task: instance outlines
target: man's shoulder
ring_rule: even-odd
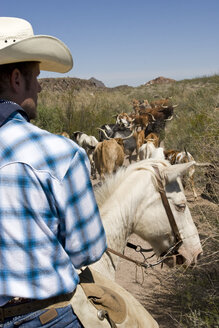
[[[41,156],[44,160],[45,163],[48,163],[48,167],[53,170],[57,171],[61,170],[63,174],[71,164],[72,161],[75,156],[79,155],[80,158],[84,157],[85,153],[84,149],[82,148],[76,143],[72,140],[61,135],[55,134],[48,131],[35,126],[31,127],[32,132],[30,135],[30,139],[32,137],[34,144],[36,140],[36,145],[35,150],[39,149]],[[55,162],[55,165],[50,164]]]
[[[63,136],[54,134],[46,130],[40,128],[28,122],[22,118],[16,116],[16,121],[10,123],[7,128],[5,125],[6,130],[1,132],[2,138],[0,143],[3,148],[4,153],[7,153],[0,161],[0,166],[12,163],[21,163],[26,164],[33,169],[42,172],[46,172],[60,180],[62,180],[75,157],[78,153],[81,159],[85,157],[84,150],[73,141]],[[13,149],[13,151],[8,155],[8,149]]]
[[[59,134],[53,133],[43,129],[31,123],[27,122],[27,135],[29,135],[30,141],[37,142],[38,146],[44,148],[48,152],[62,152],[66,151],[70,154],[69,155],[81,150],[81,146],[80,148],[79,145],[69,138],[63,136]]]

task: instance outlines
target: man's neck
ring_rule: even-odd
[[[12,101],[3,99],[0,99],[0,127],[5,123],[12,114],[18,111],[24,116],[27,121],[29,121],[29,119],[27,115],[23,109],[19,105]]]
[[[18,99],[14,95],[10,95],[6,93],[5,94],[3,93],[1,94],[0,95],[0,99],[4,99],[6,101],[10,101],[15,103],[19,105],[20,105],[20,103]]]

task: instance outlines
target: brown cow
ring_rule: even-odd
[[[170,150],[164,150],[164,153],[165,157],[172,165],[177,164],[185,163],[193,161],[195,161],[193,157],[190,153],[186,151]],[[195,188],[194,182],[194,178],[195,168],[193,164],[188,170],[188,176],[189,176],[188,180],[191,186],[195,200],[197,199],[197,194]],[[185,180],[184,182],[184,187],[185,185]]]
[[[151,108],[148,108],[147,107],[146,112],[151,114],[157,122],[158,121],[164,121],[171,120],[173,117],[173,112],[174,108],[178,106],[179,105],[171,105],[167,106],[162,105]]]
[[[116,124],[122,125],[123,126],[128,127],[132,121],[132,119],[129,114],[125,113],[127,112],[123,112],[119,114],[116,117]]]
[[[146,130],[145,133],[146,135],[150,133],[151,132],[153,132],[159,135],[161,143],[164,140],[165,136],[165,130],[166,122],[172,120],[173,118],[173,114],[174,108],[178,105],[171,105],[169,106],[157,106],[153,108],[149,109],[150,108],[146,109],[147,112],[152,114],[154,118],[154,121],[148,125]]]
[[[154,133],[151,133],[147,135],[144,140],[146,142],[152,142],[156,148],[159,147],[159,137],[158,135]]]
[[[136,115],[139,110],[139,106],[140,104],[139,100],[135,99],[134,98],[132,103],[133,105],[134,113],[135,111]]]
[[[141,115],[137,114],[136,114],[132,120],[131,126],[130,127],[131,129],[135,127],[139,127],[143,130],[145,130],[149,124],[156,120],[155,119],[154,116],[150,113],[142,113]]]
[[[144,99],[142,103],[141,101],[141,106],[144,106],[146,108],[147,107],[151,107],[148,100],[146,99]]]
[[[57,133],[57,135],[60,135],[70,139],[70,137],[68,133],[64,131],[64,132]]]
[[[122,138],[114,138],[116,139],[104,140],[103,141],[98,143],[95,149],[93,154],[93,158],[95,165],[95,167],[100,176],[100,180],[105,178],[105,174],[111,174],[116,171],[117,168],[123,165],[124,159],[124,149],[123,142]]]
[[[166,97],[168,98],[164,98],[156,100],[150,102],[150,106],[153,108],[157,107],[158,106],[169,106],[169,102],[171,98],[172,97]]]
[[[134,139],[135,137],[136,143],[136,155],[137,153],[136,161],[139,161],[140,157],[139,159],[139,151],[140,147],[144,144],[145,137],[145,133],[144,130],[141,130],[135,129],[135,131],[133,135]]]
[[[154,119],[152,115],[151,114],[147,114],[139,115],[132,114],[132,119],[128,114],[124,113],[120,113],[122,114],[119,114],[120,119],[122,120],[124,125],[125,120],[129,120],[126,122],[132,122],[130,126],[130,130],[131,130],[136,142],[136,152],[137,156],[136,159],[138,162],[139,158],[139,148],[143,145],[145,136],[145,130],[149,123]]]
[[[132,154],[133,152],[136,148],[136,139],[134,136],[135,132],[134,128],[132,132],[131,131],[130,128],[124,127],[125,130],[123,131],[117,131],[114,137],[113,138],[108,136],[106,133],[106,131],[100,128],[96,128],[99,130],[103,132],[103,134],[108,140],[120,138],[124,141],[124,150],[125,154],[129,155],[129,162],[131,163],[132,158]],[[124,133],[120,134],[120,132],[124,132],[126,133],[124,134],[126,135],[128,131],[129,134],[129,130],[131,133],[127,136],[123,136],[122,135],[125,135],[123,134]],[[134,140],[134,144],[133,142]]]

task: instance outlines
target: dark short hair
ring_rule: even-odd
[[[27,88],[28,88],[32,70],[33,66],[35,66],[37,62],[31,62],[33,61],[29,62],[21,62],[8,64],[0,65],[0,94],[4,92],[9,85],[8,82],[9,84],[10,77],[14,69],[18,69],[24,77],[26,84]]]

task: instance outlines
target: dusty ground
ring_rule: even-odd
[[[169,275],[172,275],[172,270],[163,265],[162,269],[160,265],[149,269],[142,269],[133,263],[123,259],[121,259],[116,275],[116,282],[118,283],[132,294],[152,315],[157,321],[160,328],[181,328],[174,316],[174,309],[175,305],[168,290],[168,284],[167,279]],[[200,195],[201,191],[199,191],[199,196],[196,202],[193,202],[193,199],[191,191],[186,191],[187,200],[190,208],[196,206],[197,204],[215,207],[216,205],[208,201],[201,198]],[[141,245],[142,248],[150,248],[150,245],[139,237],[133,234],[128,241],[136,245]],[[142,255],[127,247],[124,254],[136,260],[143,261],[144,259]],[[156,261],[156,257],[154,257],[148,261],[151,263]],[[98,183],[98,180],[93,180],[94,185]],[[153,253],[146,253],[145,256],[149,256]],[[193,218],[196,223],[196,218],[193,214]],[[165,308],[162,306],[165,305]]]

